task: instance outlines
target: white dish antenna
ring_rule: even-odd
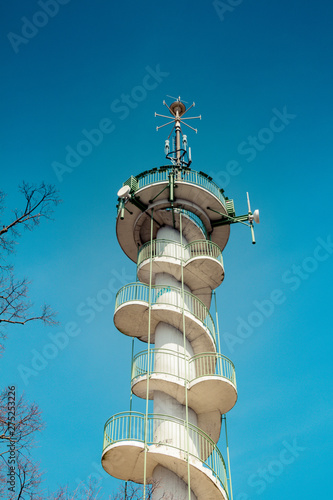
[[[258,225],[260,223],[259,212],[259,211],[257,208],[253,213],[252,218],[253,216],[254,223],[255,221]]]
[[[120,219],[122,220],[124,219],[125,211],[125,206],[126,202],[130,199],[130,191],[131,189],[129,185],[124,185],[118,190],[117,195],[120,200],[119,206],[120,210]]]
[[[120,188],[117,193],[118,198],[124,199],[128,199],[129,197],[130,190],[130,186],[126,185]]]

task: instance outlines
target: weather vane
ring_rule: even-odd
[[[179,96],[169,107],[164,99],[163,103],[168,109],[173,118],[165,124],[156,127],[157,132],[161,128],[162,128],[173,123],[173,126],[168,137],[165,141],[165,150],[166,158],[170,160],[177,168],[188,167],[191,163],[191,150],[189,147],[189,152],[187,153],[187,136],[182,132],[181,125],[182,124],[197,132],[198,131],[185,121],[195,119],[201,119],[201,115],[194,117],[188,117],[184,118],[184,115],[195,105],[194,101],[187,109],[184,103]],[[170,151],[170,137],[173,131],[175,131],[175,144],[174,151]],[[161,117],[169,119],[170,117],[165,115],[159,114],[155,112],[155,117]],[[187,154],[188,160],[185,162],[185,155]],[[181,135],[182,137],[182,147],[181,147]]]

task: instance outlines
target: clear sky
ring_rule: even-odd
[[[333,6],[330,0],[226,0],[215,7],[213,2],[190,0],[161,2],[125,0],[121,2],[63,0],[46,7],[47,1],[12,1],[1,5],[1,189],[8,193],[7,202],[11,208],[21,205],[17,189],[20,181],[55,183],[63,202],[55,211],[53,222],[44,222],[35,232],[23,233],[13,260],[17,275],[31,277],[30,296],[36,307],[46,301],[58,312],[59,326],[51,329],[35,323],[8,328],[5,354],[1,360],[0,386],[13,385],[39,404],[47,427],[34,454],[45,473],[45,487],[53,490],[63,483],[72,488],[93,474],[107,494],[119,486],[100,467],[104,423],[111,415],[129,409],[131,340],[117,331],[113,324],[115,290],[135,279],[135,266],[121,251],[115,235],[116,192],[128,177],[164,163],[165,128],[157,133],[154,112],[164,113],[162,102],[169,94],[197,104],[193,114],[202,114],[197,133],[188,132],[194,170],[207,172],[234,200],[237,214],[247,213],[246,191],[250,192],[252,209],[260,208],[261,222],[256,228],[257,245],[251,245],[250,231],[241,225],[233,226],[224,255],[226,278],[217,293],[223,353],[235,363],[239,398],[228,419],[234,500],[260,499],[264,500],[328,498],[331,487],[330,453],[332,448],[331,352],[333,240],[329,201],[332,191],[332,90]],[[52,336],[67,329],[72,332],[68,345],[24,379],[19,372],[19,366],[32,367],[32,358],[43,353]],[[81,313],[108,286],[113,297],[88,316]],[[90,131],[99,128],[103,131],[91,137]],[[142,405],[135,398],[134,409],[140,410]],[[137,341],[136,351],[146,347]]]

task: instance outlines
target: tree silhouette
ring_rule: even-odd
[[[0,488],[1,498],[6,498],[5,493],[10,492],[7,480],[9,467],[12,463],[15,470],[15,493],[10,493],[9,500],[21,500],[30,499],[32,493],[35,500],[43,500],[38,496],[37,491],[42,475],[39,469],[39,464],[34,463],[31,457],[31,450],[35,445],[36,434],[44,428],[44,424],[41,417],[41,413],[37,404],[27,402],[23,394],[16,400],[16,393],[7,388],[0,395]],[[7,403],[13,400],[12,394],[15,394],[14,399],[15,403],[13,406]],[[15,415],[14,421],[11,425],[12,419],[11,414]]]
[[[50,219],[54,208],[60,201],[57,192],[53,186],[42,183],[38,186],[23,183],[19,189],[24,199],[23,208],[14,210],[9,217],[7,215],[8,221],[4,222],[5,202],[5,194],[0,192],[0,231],[0,322],[3,326],[6,324],[24,324],[30,321],[39,320],[47,324],[55,324],[55,314],[48,305],[44,305],[39,313],[30,313],[32,305],[27,298],[29,282],[27,278],[16,278],[14,272],[14,267],[7,262],[8,255],[13,254],[17,241],[24,229],[32,231],[40,223],[42,219]],[[5,333],[3,327],[0,331],[0,353],[4,348],[3,341],[5,338]]]

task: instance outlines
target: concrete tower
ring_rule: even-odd
[[[191,170],[191,154],[187,147],[187,137],[182,132],[181,125],[189,126],[186,121],[195,117],[184,117],[188,110],[179,98],[169,106],[164,102],[170,113],[168,124],[172,124],[174,151],[170,151],[169,138],[165,142],[165,152],[169,164],[130,177],[118,192],[117,238],[125,254],[136,263],[138,281],[122,287],[117,294],[114,317],[115,326],[123,334],[134,337],[147,344],[147,348],[133,355],[131,381],[133,394],[146,400],[146,413],[130,411],[113,415],[105,424],[102,463],[105,470],[115,478],[144,484],[143,498],[147,498],[146,485],[152,482],[155,486],[151,500],[167,499],[172,500],[228,500],[231,491],[230,470],[226,471],[225,462],[217,446],[225,414],[235,405],[237,398],[235,371],[232,362],[222,354],[218,326],[210,312],[212,293],[225,279],[222,252],[228,240],[231,223],[240,222],[250,225],[254,243],[253,220],[259,222],[258,211],[235,217],[233,201],[225,198],[222,191],[207,174]]]

